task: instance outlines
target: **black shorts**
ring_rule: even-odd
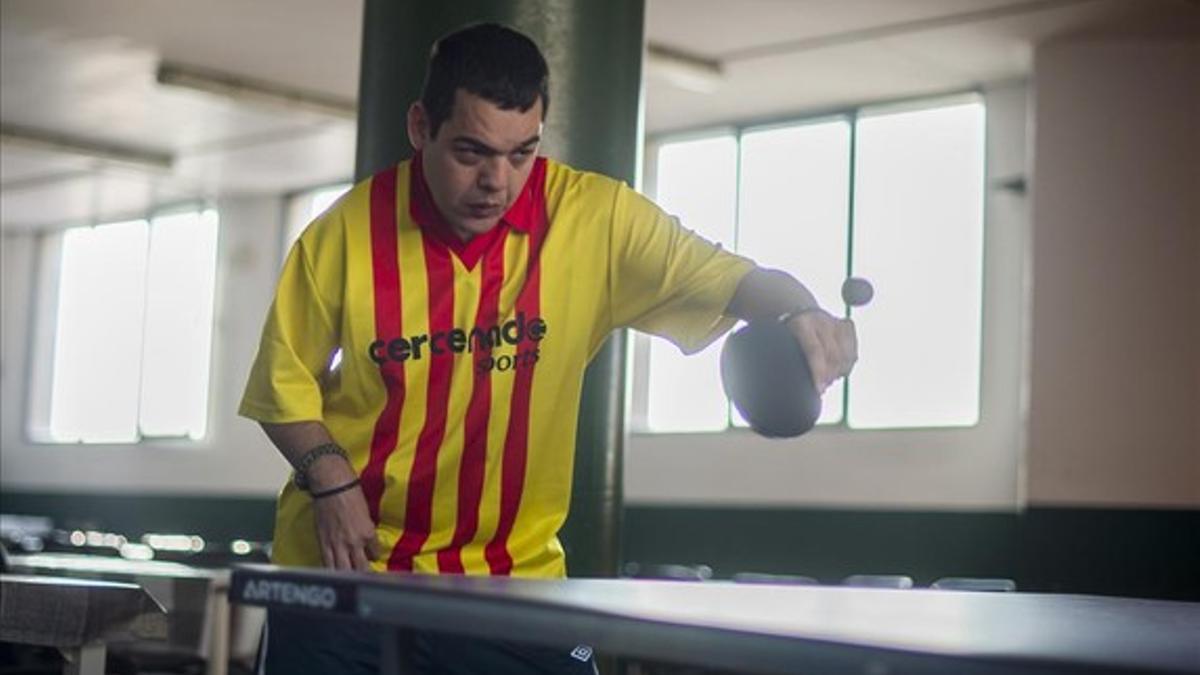
[[[268,616],[259,652],[258,675],[375,675],[380,672],[381,644],[386,631],[377,625],[347,619],[271,611]],[[406,635],[403,646],[406,671],[424,675],[466,675],[480,673],[503,675],[597,675],[593,651],[584,644],[556,648],[422,631],[412,631]]]

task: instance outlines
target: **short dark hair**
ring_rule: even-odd
[[[549,105],[549,75],[547,63],[537,45],[527,36],[511,28],[495,23],[479,23],[460,29],[439,39],[432,48],[425,81],[421,95],[421,102],[429,118],[431,136],[436,136],[440,127],[452,114],[456,92],[460,88],[498,105],[501,109],[527,111],[541,98],[543,121]]]

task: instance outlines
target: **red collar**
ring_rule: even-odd
[[[510,229],[527,235],[541,220],[544,201],[543,194],[545,179],[545,158],[537,157],[532,171],[517,199],[502,217],[497,227],[466,242],[462,241],[452,230],[436,206],[423,173],[422,156],[419,151],[412,159],[409,192],[410,215],[424,233],[432,236],[456,254],[467,268],[471,269],[494,242]]]

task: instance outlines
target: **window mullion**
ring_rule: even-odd
[[[849,162],[847,216],[847,232],[846,275],[847,279],[854,276],[854,265],[855,233],[857,158],[858,128],[858,109],[848,113],[849,131]],[[850,402],[852,382],[852,375],[848,375],[843,379],[842,398],[842,416],[839,426],[845,428],[849,428]],[[843,303],[844,317],[849,318],[851,314],[851,308]]]
[[[735,253],[740,253],[742,194],[742,144],[743,128],[739,127],[734,131],[735,149],[734,157],[735,161],[734,173],[735,181],[734,189],[733,232],[733,240],[732,245]],[[725,407],[726,417],[725,431],[735,428],[733,414],[733,402],[727,398]]]
[[[153,259],[154,241],[156,230],[152,216],[148,216],[146,221],[147,225],[146,250],[146,262],[143,275],[142,296],[141,347],[139,351],[138,389],[136,423],[136,436],[135,443],[141,441],[144,437],[142,426],[142,410],[145,385],[146,357],[148,343],[147,336],[150,308],[149,296],[150,292],[150,276],[152,272],[154,263]]]

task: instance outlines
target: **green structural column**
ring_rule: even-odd
[[[418,97],[430,48],[438,37],[466,24],[490,20],[508,24],[531,36],[543,49],[551,70],[551,103],[544,136],[543,153],[581,169],[594,170],[634,184],[639,162],[641,70],[644,0],[458,0],[454,2],[403,2],[399,0],[365,0],[356,175],[360,180],[412,154],[404,129],[407,107]],[[586,375],[578,432],[573,504],[563,536],[571,576],[613,576],[619,571],[622,503],[622,457],[625,436],[624,393],[625,338],[621,334],[610,339],[593,361]]]

